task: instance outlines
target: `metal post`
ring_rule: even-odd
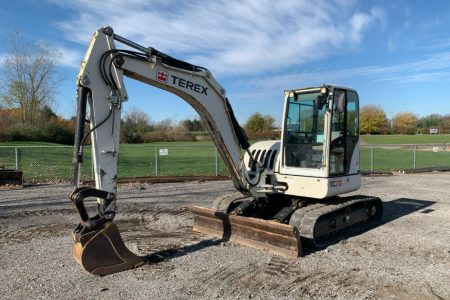
[[[218,154],[217,147],[215,147],[215,176],[218,176]]]
[[[416,169],[416,145],[414,145],[413,148],[413,169]]]
[[[373,172],[374,168],[374,149],[375,148],[371,147],[371,172]]]
[[[154,176],[158,176],[158,147],[155,147],[155,173],[156,175]]]
[[[18,170],[19,170],[19,166],[18,155],[18,149],[19,148],[15,147],[15,169]]]
[[[95,180],[95,173],[94,160],[92,156],[92,150],[91,153],[91,180]]]

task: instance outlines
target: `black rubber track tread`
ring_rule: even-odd
[[[302,208],[305,212],[301,221],[299,228],[298,228],[301,239],[307,239],[309,243],[316,247],[322,247],[326,246],[330,242],[325,242],[323,243],[316,240],[314,234],[315,227],[319,218],[326,214],[330,214],[338,211],[346,207],[349,207],[360,203],[376,201],[381,201],[379,198],[371,196],[351,196],[347,197],[341,197],[332,202],[324,203],[320,205],[315,204]],[[375,218],[376,219],[369,219],[368,222],[364,222],[366,226],[376,222],[379,219]],[[339,238],[338,234],[335,238],[330,240],[331,241]],[[356,225],[352,225],[351,227]],[[344,228],[344,230],[348,228]]]

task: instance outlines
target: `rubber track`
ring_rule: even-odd
[[[346,207],[349,207],[358,203],[362,203],[370,201],[375,201],[380,198],[369,196],[351,196],[349,197],[338,198],[337,203],[332,203],[314,204],[301,209],[305,209],[306,211],[301,221],[301,224],[299,229],[299,233],[302,238],[307,239],[316,247],[321,247],[325,246],[330,242],[321,243],[314,239],[314,230],[317,222],[320,217],[326,214],[330,214],[334,211],[338,211]],[[350,226],[343,229],[337,231],[343,231],[353,226]],[[335,239],[340,239],[337,235]]]
[[[249,198],[250,197],[246,196],[239,192],[235,192],[233,193],[232,193],[217,197],[213,202],[212,209],[215,211],[221,211],[227,214],[229,206],[234,202],[238,200]]]

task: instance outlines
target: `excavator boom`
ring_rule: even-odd
[[[80,69],[77,80],[78,88],[78,103],[76,133],[74,151],[75,174],[74,178],[75,188],[70,197],[78,211],[81,221],[73,233],[74,243],[73,253],[76,261],[93,274],[104,275],[138,266],[143,263],[141,259],[127,250],[113,221],[116,211],[117,179],[117,169],[120,135],[120,119],[123,102],[129,100],[123,81],[123,75],[167,91],[179,96],[191,105],[202,117],[211,136],[228,169],[236,189],[249,197],[253,194],[251,177],[258,177],[259,169],[254,167],[252,172],[244,163],[241,149],[248,149],[249,145],[245,134],[237,122],[224,90],[214,79],[208,70],[173,58],[152,48],[146,48],[115,34],[109,26],[95,32]],[[79,177],[83,156],[83,146],[89,134],[91,138],[96,188],[80,187]],[[84,200],[89,197],[97,198],[98,215],[89,217],[84,206]],[[117,41],[138,51],[120,50],[114,46]],[[84,126],[87,115],[89,110],[89,119],[90,129],[86,135]]]

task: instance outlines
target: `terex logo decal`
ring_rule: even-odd
[[[201,85],[182,78],[176,77],[178,76],[171,75],[173,85],[176,85],[185,89],[193,91],[198,93],[201,94],[207,95],[207,92],[208,88]]]
[[[167,82],[168,80],[168,75],[170,75],[166,72],[161,70],[157,70],[157,80],[161,82]]]

